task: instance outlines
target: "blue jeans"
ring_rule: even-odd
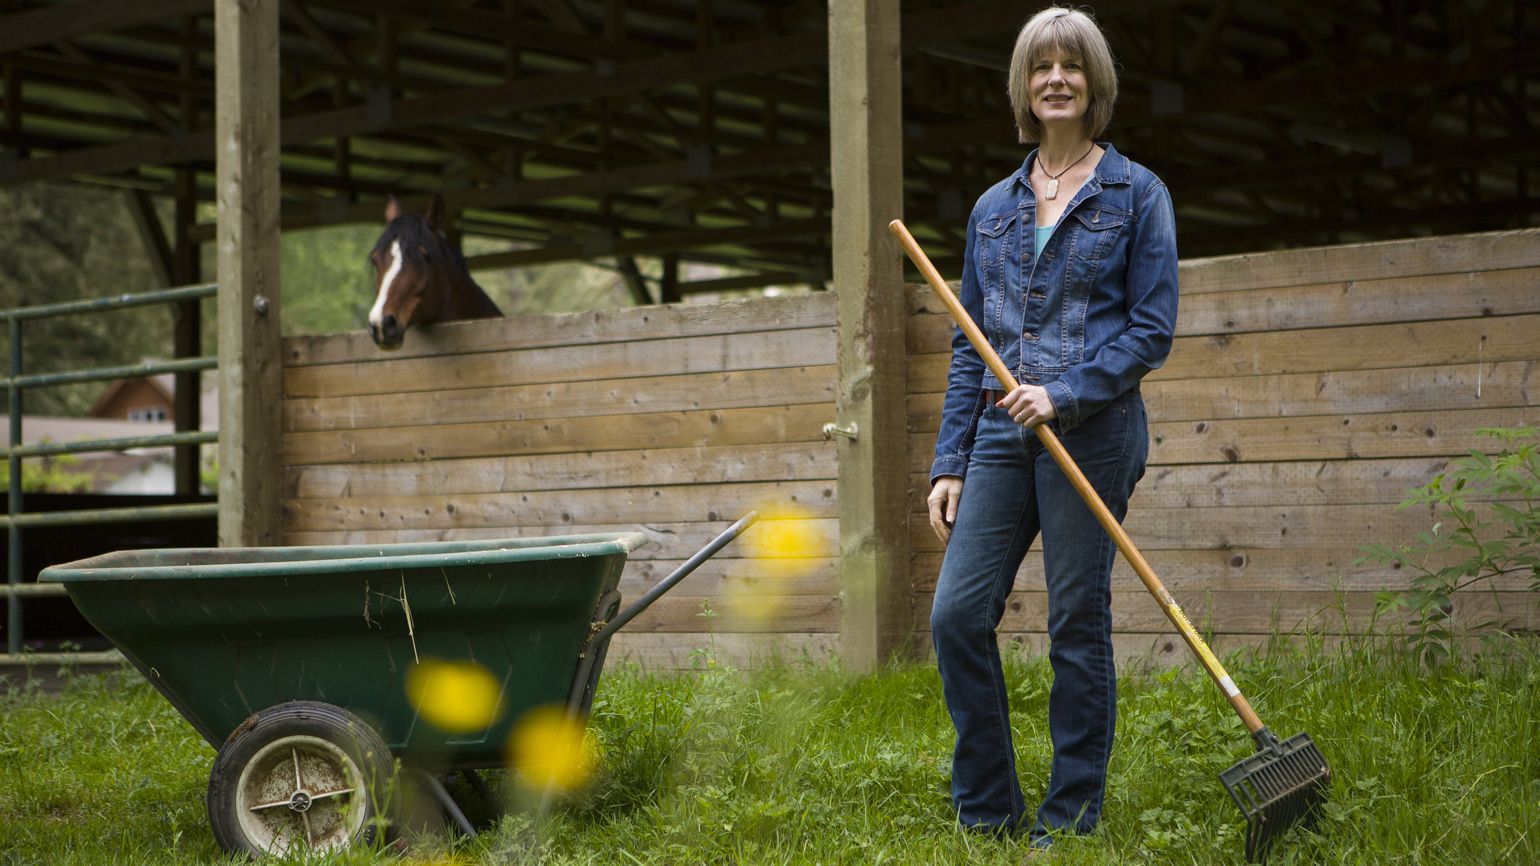
[[[979,421],[954,528],[945,554],[933,604],[931,627],[946,703],[957,733],[951,795],[963,826],[1017,832],[1027,816],[1016,771],[1005,687],[996,634],[1017,570],[1036,535],[1042,533],[1047,588],[1049,653],[1054,679],[1049,700],[1049,730],[1054,754],[1047,791],[1030,828],[1033,836],[1060,830],[1083,833],[1094,829],[1100,814],[1115,723],[1115,673],[1111,637],[1110,572],[1117,549],[1033,432],[1016,423],[990,402]],[[1148,458],[1147,421],[1138,389],[1127,392],[1061,437],[1063,443],[1119,522]]]

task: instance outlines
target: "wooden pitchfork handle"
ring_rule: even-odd
[[[1040,423],[1032,429],[1105,530],[1227,698],[1250,733],[1255,734],[1264,727],[1259,718],[1130,538],[1096,492],[1048,424]],[[1019,384],[942,278],[901,220],[893,220],[888,226],[989,368],[1007,391],[1014,390]]]

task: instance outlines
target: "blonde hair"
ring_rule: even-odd
[[[1033,143],[1042,140],[1043,126],[1031,110],[1030,82],[1032,67],[1037,60],[1055,49],[1080,61],[1087,79],[1089,103],[1084,119],[1086,133],[1093,139],[1100,135],[1110,123],[1118,88],[1114,61],[1106,39],[1092,18],[1081,11],[1064,7],[1050,6],[1033,16],[1022,28],[1018,35],[1012,57],[1008,82],[1008,92],[1021,143]]]

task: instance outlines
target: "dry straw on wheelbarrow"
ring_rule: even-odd
[[[1049,426],[1041,423],[1033,431],[1089,507],[1224,694],[1253,737],[1259,751],[1220,774],[1222,783],[1247,818],[1246,857],[1253,861],[1265,860],[1271,842],[1293,825],[1311,817],[1324,798],[1331,774],[1324,757],[1306,733],[1281,741],[1262,722],[1113,515],[1109,511]],[[895,219],[888,226],[990,369],[1008,392],[1018,386],[1016,381],[901,221]]]

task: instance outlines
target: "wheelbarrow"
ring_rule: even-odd
[[[398,785],[397,758],[464,834],[476,832],[438,775],[458,770],[483,797],[488,792],[476,771],[506,766],[505,747],[516,720],[534,708],[560,704],[574,721],[586,720],[611,636],[751,525],[758,516],[751,511],[623,611],[617,586],[627,555],[648,541],[637,532],[500,540],[378,545],[121,551],[44,569],[38,580],[62,583],[79,609],[217,751],[206,801],[214,836],[224,850],[273,855],[306,846],[324,850],[375,842],[390,831]],[[490,726],[467,733],[446,732],[423,718],[402,683],[418,658],[470,660],[487,669],[498,682],[500,713]]]

